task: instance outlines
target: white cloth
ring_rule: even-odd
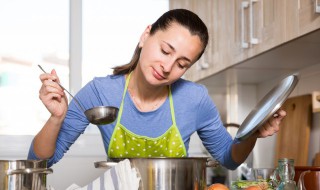
[[[140,178],[137,174],[138,174],[135,168],[131,168],[130,162],[127,158],[117,164],[113,167],[105,172],[105,173],[96,179],[94,181],[83,187],[79,187],[78,185],[74,184],[73,184],[66,189],[67,190],[130,190],[138,190],[139,186]]]

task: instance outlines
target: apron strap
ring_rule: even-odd
[[[130,72],[127,78],[125,83],[125,87],[123,93],[121,104],[119,110],[118,116],[117,123],[116,125],[120,124],[120,121],[122,116],[124,101],[125,95],[127,90],[131,75],[132,72]]]
[[[177,126],[176,125],[175,114],[174,108],[172,95],[171,90],[171,85],[169,85],[169,94],[170,106],[171,114],[173,125]]]

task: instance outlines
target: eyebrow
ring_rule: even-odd
[[[175,48],[170,44],[164,41],[162,42],[166,44],[175,52],[176,52]],[[181,59],[185,60],[191,63],[193,62],[188,58],[184,56],[179,59]]]

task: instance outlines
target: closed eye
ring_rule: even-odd
[[[178,63],[178,67],[182,69],[184,69],[186,67]]]
[[[164,55],[168,55],[170,53],[165,51],[166,50],[161,49],[161,51]]]
[[[177,61],[177,66],[181,69],[187,69],[189,67],[185,64],[182,64],[178,62]]]

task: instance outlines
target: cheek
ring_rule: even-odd
[[[153,49],[149,48],[147,47],[149,46],[147,46],[143,48],[140,54],[140,61],[149,60],[153,57],[155,57],[155,52],[151,50]]]
[[[141,52],[140,56],[140,60],[139,61],[145,66],[161,62],[165,62],[166,61],[162,53],[153,49],[145,49],[145,50]]]
[[[187,69],[183,69],[179,68],[180,67],[175,64],[173,67],[171,72],[170,73],[170,77],[174,79],[176,79],[180,78],[186,73]]]

